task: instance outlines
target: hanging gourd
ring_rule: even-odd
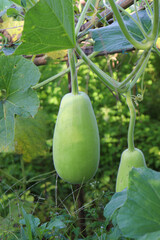
[[[78,87],[76,75],[76,71],[73,67],[73,53],[69,51],[69,55],[71,70],[72,92],[67,94],[62,98],[54,132],[53,143],[53,159],[55,168],[59,176],[64,180],[70,183],[75,184],[81,184],[91,179],[95,174],[97,170],[99,164],[100,152],[100,144],[98,127],[92,106],[91,102],[87,94],[83,92],[78,92]]]
[[[128,132],[128,149],[127,149],[122,153],[119,167],[117,176],[116,187],[116,192],[119,192],[128,187],[128,183],[129,173],[133,167],[137,168],[142,167],[146,167],[146,164],[144,156],[141,150],[138,149],[134,147],[134,131],[136,115],[135,109],[133,104],[130,91],[128,91],[126,95],[126,99],[130,112],[130,122]]]

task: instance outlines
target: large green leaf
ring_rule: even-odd
[[[39,101],[36,93],[31,88],[31,86],[37,83],[40,77],[40,73],[38,69],[31,61],[27,60],[20,56],[13,57],[1,56],[0,59],[0,67],[1,65],[0,72],[0,151],[12,151],[14,148],[14,118],[16,114],[25,117],[34,116],[38,109],[39,105]]]
[[[104,215],[106,219],[110,221],[112,218],[112,217],[116,210],[117,210],[124,205],[125,202],[127,198],[127,191],[126,189],[121,192],[119,192],[115,193],[111,199],[111,200],[106,206],[104,210]]]
[[[138,238],[138,240],[160,240],[160,231],[156,232],[154,232],[152,233],[146,234],[142,237]]]
[[[74,21],[73,8],[71,0],[40,0],[37,4],[26,13],[25,19],[24,30],[22,36],[22,44],[18,48],[14,54],[37,54],[49,52],[56,50],[66,49],[73,48],[75,44]]]
[[[132,169],[129,176],[129,185],[127,195],[127,199],[125,203],[119,211],[117,218],[118,225],[125,237],[145,239],[153,240],[159,239],[157,236],[160,230],[160,173],[152,170],[148,168],[140,168],[138,169]],[[146,238],[143,237],[146,235]]]
[[[90,30],[91,35],[94,41],[95,41],[94,48],[95,51],[105,51],[109,52],[116,51],[127,50],[133,48],[133,45],[126,39],[121,30],[117,21],[115,21],[110,25],[98,29]],[[137,40],[141,42],[144,38],[143,35],[136,24],[127,16],[126,15],[123,19],[126,26],[131,35]],[[146,11],[142,10],[138,12],[138,15],[144,28],[147,33],[150,31],[151,27],[151,21]],[[132,17],[137,20],[137,18],[136,14],[133,14]]]

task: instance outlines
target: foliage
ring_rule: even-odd
[[[4,68],[0,70],[0,89],[1,87],[0,98],[1,102],[0,103],[0,136],[1,140],[0,145],[0,151],[14,151],[14,122],[15,114],[25,117],[34,116],[37,112],[39,105],[39,101],[35,92],[31,88],[31,86],[37,83],[40,77],[40,73],[33,63],[27,60],[22,57],[17,56],[15,57],[11,57],[1,56],[0,59],[1,65],[4,64]]]
[[[58,209],[55,205],[56,181],[56,176],[51,174],[43,175],[53,170],[52,156],[51,151],[53,129],[56,119],[61,98],[64,94],[68,92],[68,80],[66,76],[51,84],[47,85],[45,88],[40,90],[38,95],[41,100],[41,108],[47,110],[47,126],[48,130],[47,143],[49,151],[43,156],[38,156],[32,159],[31,163],[25,163],[26,182],[26,190],[23,191],[22,176],[20,156],[9,154],[0,157],[0,168],[4,171],[17,179],[17,180],[9,178],[1,173],[1,191],[6,197],[4,204],[7,210],[9,202],[17,198],[16,193],[21,196],[24,209],[27,213],[39,218],[41,223],[40,225],[53,219],[51,213],[61,215],[65,215],[67,220],[72,220],[72,224],[70,224],[70,229],[66,228],[67,233],[57,230],[59,234],[71,236],[71,231],[74,237],[80,235],[80,229],[78,225],[78,216],[79,208],[73,200],[73,194],[69,185],[58,179],[57,188],[58,200]],[[99,128],[101,143],[101,158],[98,172],[94,180],[83,186],[85,198],[84,206],[86,221],[86,230],[88,235],[88,239],[98,239],[97,235],[106,237],[106,224],[103,217],[103,210],[106,204],[110,199],[112,194],[115,190],[115,180],[121,153],[126,147],[127,143],[126,139],[129,116],[127,107],[124,103],[124,99],[121,97],[119,102],[106,88],[103,84],[99,84],[95,75],[91,73],[86,65],[79,67],[78,77],[80,90],[88,92],[92,103],[97,120]],[[154,103],[159,109],[157,102],[159,98],[153,99],[155,88],[159,89],[158,73],[159,75],[159,61],[157,56],[152,54],[146,73],[144,101],[137,106],[137,117],[135,133],[135,142],[138,147],[143,150],[146,160],[148,166],[158,171],[160,166],[159,143],[159,111],[155,113],[157,117],[155,118],[154,112],[149,110],[148,107],[148,100],[153,107]],[[96,57],[96,62],[103,70],[108,71],[111,64],[113,73],[117,78],[123,78],[132,69],[132,64],[126,65],[129,61],[132,63],[131,54],[120,54],[116,59],[113,55],[107,62],[105,57]],[[39,67],[42,73],[41,80],[45,79],[61,69],[65,68],[65,62],[63,65],[55,64],[53,69],[52,66],[55,60],[49,60],[47,65]],[[141,87],[139,83],[134,94],[141,93]],[[19,225],[19,218],[14,214],[14,223]],[[79,190],[76,186],[73,190],[75,196]],[[111,238],[118,230],[117,228],[113,233],[111,229]],[[40,119],[40,127],[41,129],[42,124]],[[118,64],[123,62],[123,66]],[[24,196],[26,202],[24,206]],[[20,185],[17,184],[20,179]],[[71,215],[68,215],[68,210]]]
[[[105,216],[108,222],[113,218],[113,224],[116,224],[116,228],[118,227],[121,233],[124,237],[128,237],[141,240],[142,239],[159,239],[159,233],[160,235],[159,226],[159,218],[160,220],[159,211],[159,183],[160,173],[144,167],[145,168],[134,169],[134,168],[130,171],[129,178],[129,185],[127,191],[126,189],[121,192],[116,193],[112,198],[110,202],[106,206],[104,212]],[[118,236],[114,239],[119,239],[119,231]]]
[[[35,118],[30,118],[26,119],[21,117],[16,117],[15,124],[15,147],[16,151],[18,154],[22,154],[23,159],[25,162],[29,162],[33,159],[39,156],[45,155],[47,150],[47,146],[46,142],[48,133],[47,126],[47,117],[45,112],[39,111]],[[43,130],[41,127],[39,126],[43,126]]]
[[[0,129],[0,142],[1,150],[7,150],[8,142],[13,149],[14,130],[15,126],[16,153],[0,153],[0,237],[5,240],[24,239],[78,239],[96,239],[121,239],[140,238],[141,240],[156,239],[159,233],[158,193],[152,200],[150,185],[156,192],[159,187],[154,178],[159,179],[159,174],[152,170],[132,170],[129,189],[123,192],[114,195],[109,204],[110,208],[107,213],[106,206],[115,190],[115,182],[121,153],[127,146],[126,138],[130,116],[125,101],[124,94],[132,83],[132,98],[136,106],[137,118],[135,136],[135,142],[139,149],[142,149],[146,159],[147,166],[158,171],[160,166],[159,105],[159,51],[156,46],[157,34],[157,20],[158,15],[155,7],[158,1],[154,0],[154,7],[152,4],[146,7],[149,18],[144,19],[146,29],[142,29],[141,22],[138,18],[141,13],[136,14],[136,18],[139,22],[137,26],[146,36],[146,42],[139,43],[137,48],[135,40],[142,40],[132,35],[130,41],[126,38],[136,48],[145,50],[134,50],[130,53],[117,54],[101,56],[97,56],[92,62],[83,54],[82,50],[78,51],[76,46],[82,43],[85,47],[93,43],[88,32],[88,27],[83,31],[78,32],[78,27],[87,21],[91,21],[91,26],[98,26],[99,21],[107,29],[114,26],[115,22],[110,26],[106,27],[107,23],[105,18],[101,19],[100,14],[105,8],[102,0],[97,10],[94,5],[98,5],[96,0],[92,1],[88,0],[85,6],[92,4],[91,11],[84,7],[85,15],[81,14],[83,6],[78,2],[69,0],[53,1],[45,0],[14,0],[12,1],[0,1],[0,15],[5,22],[0,26],[6,28],[0,36],[1,45],[0,104],[1,108],[0,115],[1,122]],[[82,56],[87,65],[81,65],[78,70],[78,76],[79,90],[87,93],[91,100],[99,128],[101,148],[101,159],[98,172],[94,179],[83,185],[70,185],[59,179],[53,167],[52,152],[52,140],[53,132],[61,99],[70,89],[70,77],[65,75],[63,70],[67,68],[66,49],[74,47],[78,53],[77,58]],[[46,53],[50,51],[64,49],[64,52],[58,52],[60,59],[47,59],[47,64],[38,68],[31,61],[14,55],[19,54],[31,54]],[[144,214],[143,204],[148,208],[153,209],[154,218],[158,223],[154,224],[152,220],[149,224],[156,226],[150,233],[143,218],[140,231],[136,223],[141,219],[138,214],[142,212],[147,219],[152,213],[147,211]],[[141,55],[149,53],[139,68],[137,63]],[[23,35],[21,39],[19,30],[18,23],[24,25]],[[118,43],[113,39],[109,44],[113,51],[117,50],[114,46]],[[100,37],[102,46],[108,37],[108,34]],[[131,201],[131,198],[141,203],[141,209]],[[16,30],[7,31],[9,21]],[[129,210],[131,205],[134,209],[136,220]],[[151,33],[146,33],[153,22]],[[60,76],[53,82],[54,77],[58,72]],[[33,118],[40,106],[41,112]],[[40,77],[39,69],[42,74],[39,85],[37,83]],[[80,20],[74,29],[74,24],[77,19]],[[105,207],[105,213],[106,221],[102,213]],[[35,90],[38,89],[39,102]],[[102,32],[104,28],[93,31]],[[127,23],[132,20],[125,17]],[[154,16],[152,13],[152,5],[154,10]],[[98,23],[96,19],[95,13],[97,13]],[[138,101],[144,100],[142,105]],[[139,192],[144,194],[145,200],[142,196]],[[21,117],[30,117],[25,120]],[[150,199],[153,205],[148,204]],[[36,55],[31,58],[33,62]],[[133,8],[128,11],[133,13]],[[47,55],[52,57],[52,52]],[[110,82],[112,89],[108,86]],[[3,56],[14,54],[13,56]],[[153,202],[157,202],[156,207]],[[122,36],[120,32],[118,37]]]
[[[72,1],[67,1],[63,0],[50,2],[49,0],[42,0],[39,2],[26,13],[25,18],[24,30],[22,34],[22,43],[18,49],[16,50],[16,54],[36,54],[58,50],[64,49],[73,48],[75,43],[74,30],[74,25],[73,12]]]

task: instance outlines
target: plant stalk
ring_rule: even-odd
[[[131,90],[139,78],[144,72],[144,70],[148,62],[150,56],[151,50],[152,49],[150,49],[147,54],[146,58],[145,59],[142,63],[141,67],[140,68],[135,75],[134,79],[133,80],[130,84],[129,89]]]
[[[84,21],[86,14],[90,5],[92,1],[93,0],[88,0],[85,5],[85,7],[84,7],[79,19],[75,29],[75,35],[77,36],[80,30],[81,26]]]
[[[130,111],[130,120],[128,132],[128,148],[130,151],[134,151],[135,147],[134,146],[134,130],[136,118],[136,113],[134,105],[132,101],[131,95],[131,91],[129,90],[126,94],[126,100],[128,107]]]
[[[75,56],[74,51],[73,49],[69,49],[68,51],[68,55],[70,67],[71,77],[71,83],[72,93],[75,95],[79,94],[78,93],[78,88],[77,73],[75,63]]]
[[[113,79],[107,74],[105,73],[95,64],[87,57],[78,44],[76,46],[76,50],[79,55],[80,56],[81,56],[84,61],[91,69],[99,78],[106,86],[112,90],[117,91],[118,86],[119,88],[119,83]]]
[[[146,65],[149,59],[150,53],[150,51],[144,51],[138,63],[131,73],[129,75],[125,80],[121,82],[119,88],[122,89],[124,88],[129,81],[133,78],[134,78],[134,79],[132,83],[131,82],[133,88],[133,83],[134,81],[134,85],[135,83],[143,72]]]
[[[137,19],[139,19],[139,21],[138,21],[132,17],[133,16],[126,11],[120,6],[118,4],[117,8],[118,6],[118,9],[131,19],[139,28],[141,32],[145,38],[146,40],[148,37],[148,36],[143,27],[141,23],[139,23],[140,20],[138,14],[136,10]]]
[[[127,28],[124,23],[121,15],[114,1],[115,0],[108,0],[111,6],[112,10],[113,11],[118,22],[121,29],[121,30],[128,41],[136,48],[140,49],[145,50],[149,48],[153,45],[153,41],[152,40],[148,40],[147,38],[146,42],[144,39],[143,43],[140,42],[133,38],[130,33],[129,33]],[[155,0],[157,1],[159,0]]]
[[[155,42],[157,38],[159,29],[159,15],[160,5],[159,0],[153,0],[153,11],[154,9],[153,19],[152,30],[148,38],[151,40],[153,40]]]
[[[68,68],[53,76],[47,79],[40,83],[33,86],[32,85],[32,89],[36,90],[37,89],[44,86],[49,83],[55,80],[60,77],[65,75],[66,73],[70,72],[70,67],[68,67]],[[82,59],[77,63],[76,64],[75,63],[76,67],[78,67],[83,64],[84,64],[84,62]],[[95,57],[98,53],[99,52],[94,52],[87,57],[90,58]]]

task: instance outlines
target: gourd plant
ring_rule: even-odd
[[[121,30],[128,41],[135,47],[144,51],[139,63],[129,76],[121,83],[119,83],[103,72],[85,55],[78,44],[76,44],[76,51],[105,85],[112,90],[125,95],[130,112],[130,123],[128,131],[128,149],[122,153],[120,164],[117,177],[116,191],[121,191],[128,186],[128,179],[130,170],[134,167],[141,167],[146,166],[144,155],[140,150],[134,147],[134,129],[136,114],[131,95],[131,90],[144,70],[150,55],[151,50],[154,46],[158,36],[159,24],[158,26],[159,10],[159,3],[154,0],[154,14],[151,31],[148,36],[141,23],[136,21],[136,23],[144,36],[144,40],[140,42],[133,38],[127,29],[120,14],[115,2],[110,0],[109,2],[121,29]],[[63,127],[60,123],[61,115],[68,120],[65,114],[64,110],[60,110],[65,107],[62,101],[59,114],[57,122],[58,128],[56,125],[53,147],[53,157],[60,176],[64,176],[68,174],[69,176],[63,179],[70,179],[69,182],[76,183],[81,183],[89,179],[93,175],[91,166],[91,162],[94,167],[94,173],[97,166],[98,158],[95,146],[92,142],[93,136],[90,137],[91,128],[88,133],[89,125],[85,130],[86,136],[83,141],[86,147],[88,141],[90,142],[88,148],[86,151],[83,150],[80,143],[78,143],[78,148],[75,147],[76,153],[74,154],[73,142],[77,141],[77,134],[64,131],[64,128],[67,129],[69,124],[67,120],[67,126]],[[72,61],[70,54],[69,54],[72,77],[72,92],[78,93],[77,87],[78,83],[75,84],[76,76],[75,65]],[[81,24],[90,4],[88,0],[76,27],[75,32],[78,39],[78,35]],[[74,109],[74,113],[68,112],[72,127],[70,129],[74,128],[75,120],[72,120],[72,117],[79,118],[74,107],[70,104],[70,108]],[[86,111],[84,117],[84,122],[78,124],[77,127],[82,134],[85,124],[85,116],[88,119]],[[70,136],[71,140],[70,144],[65,143],[65,136]],[[82,157],[87,151],[94,152],[94,157],[89,155]],[[79,181],[75,181],[79,171],[81,171]],[[60,144],[64,138],[64,146],[60,149]],[[60,128],[63,134],[56,130]],[[68,150],[70,156],[65,156]],[[80,116],[83,120],[83,111]],[[77,101],[72,96],[73,102]],[[89,119],[90,125],[93,119]],[[98,128],[94,124],[93,129]],[[97,139],[97,133],[93,138]],[[87,172],[85,172],[82,168],[86,168]],[[81,109],[85,109],[85,107],[79,107]],[[97,147],[99,143],[96,141]],[[70,102],[64,99],[67,103]],[[89,116],[92,116],[91,112]],[[65,152],[63,148],[66,148]],[[85,165],[82,165],[84,161]],[[77,104],[81,106],[80,103]]]
[[[110,7],[103,1],[104,6],[110,9],[117,20],[112,25],[113,29],[116,23],[118,25],[118,30],[124,44],[121,43],[122,50],[130,47],[141,50],[141,56],[136,66],[130,74],[122,82],[118,82],[100,69],[97,65],[92,62],[91,58],[97,55],[98,51],[93,52],[89,57],[81,50],[80,43],[86,34],[90,33],[95,43],[95,50],[97,44],[99,47],[99,51],[103,50],[103,44],[98,43],[100,35],[100,41],[107,45],[104,49],[108,49],[108,45],[105,38],[108,38],[108,26],[97,29],[87,29],[80,31],[81,27],[84,22],[86,14],[89,8],[93,8],[92,0],[87,0],[82,12],[75,27],[74,19],[73,2],[70,0],[53,1],[46,0],[42,0],[31,5],[23,4],[23,10],[26,8],[22,38],[15,42],[13,50],[11,50],[4,44],[2,49],[4,53],[10,50],[13,56],[0,56],[1,66],[8,66],[0,69],[0,76],[1,100],[0,104],[1,114],[0,139],[0,151],[12,151],[14,148],[14,123],[15,115],[19,115],[26,117],[35,115],[39,106],[39,102],[35,90],[51,82],[70,71],[72,79],[72,93],[68,94],[62,99],[55,129],[53,145],[53,154],[55,166],[60,176],[71,183],[83,183],[93,177],[98,167],[100,150],[98,128],[90,101],[86,94],[79,92],[78,85],[76,68],[83,63],[87,64],[100,80],[104,84],[112,91],[120,94],[125,97],[130,111],[130,124],[128,132],[128,149],[122,153],[120,165],[118,173],[116,191],[120,191],[127,187],[129,170],[134,166],[139,167],[146,166],[144,157],[142,152],[134,147],[134,140],[135,110],[132,100],[131,91],[133,87],[144,71],[152,51],[156,51],[159,56],[160,54],[156,46],[159,29],[159,1],[155,0],[150,4],[146,1],[146,9],[141,17],[134,2],[136,13],[132,16],[122,8],[116,4],[114,0],[109,0]],[[22,57],[13,55],[31,54],[33,55],[57,50],[68,49],[68,55],[70,67],[54,76],[40,83],[37,83],[40,77],[39,70],[33,64]],[[136,31],[134,35],[129,27],[133,24]],[[45,13],[51,13],[51,21],[47,21],[48,15]],[[109,48],[113,45],[116,49],[116,44],[109,41]],[[81,59],[77,62],[75,54],[79,55]],[[44,21],[39,21],[39,15],[42,15]],[[102,31],[106,31],[106,36],[102,38]],[[123,18],[120,12],[120,10],[124,14]],[[45,30],[41,34],[41,28]],[[109,37],[112,38],[112,33],[110,33]],[[47,22],[47,27],[43,24]],[[59,22],[59,31],[57,28]],[[49,29],[54,29],[54,31],[48,30]],[[120,41],[117,37],[116,41]],[[60,148],[61,141],[63,143]]]
[[[64,96],[61,102],[54,133],[53,148],[53,155],[55,167],[60,177],[69,182],[75,184],[79,183],[82,184],[92,178],[95,174],[99,164],[100,152],[98,128],[92,106],[89,98],[85,93],[79,92],[76,68],[85,62],[99,79],[108,89],[125,97],[130,111],[130,123],[128,131],[128,149],[122,153],[117,179],[116,190],[118,192],[128,187],[128,176],[132,167],[139,167],[146,166],[145,160],[142,152],[138,149],[134,147],[134,128],[136,115],[131,91],[144,71],[150,57],[151,51],[155,51],[160,57],[160,52],[156,46],[156,42],[159,34],[159,0],[154,0],[150,3],[145,0],[146,9],[138,12],[135,6],[135,13],[132,15],[116,4],[114,0],[108,0],[109,5],[103,0],[104,5],[113,13],[116,20],[111,26],[113,29],[117,29],[116,40],[113,37],[110,26],[106,26],[99,29],[87,29],[80,31],[81,27],[85,20],[86,15],[89,8],[93,7],[92,0],[87,0],[75,28],[73,3],[72,0],[45,0],[35,1],[28,5],[28,1],[23,1],[23,9],[20,2],[12,0],[16,5],[20,5],[25,14],[24,27],[21,39],[16,39],[12,48],[2,43],[2,52],[10,56],[0,56],[0,147],[0,151],[14,151],[14,121],[16,115],[27,117],[34,116],[38,110],[39,106],[39,101],[35,91],[40,88],[71,71],[72,87],[72,92]],[[141,56],[136,66],[130,74],[122,82],[118,82],[100,69],[91,59],[103,50],[110,52],[113,50],[119,51],[119,44],[122,50],[129,49],[136,49],[141,51]],[[63,71],[39,83],[40,73],[37,67],[30,61],[19,55],[33,55],[33,60],[35,55],[63,49],[68,49],[68,55],[70,67]],[[82,50],[80,43],[84,39],[85,35],[90,33],[95,43],[94,46],[95,51],[88,57]],[[77,62],[77,55],[82,59]],[[123,18],[120,12],[120,10],[123,14]],[[8,4],[8,8],[12,6]],[[136,7],[136,0],[134,4]]]

